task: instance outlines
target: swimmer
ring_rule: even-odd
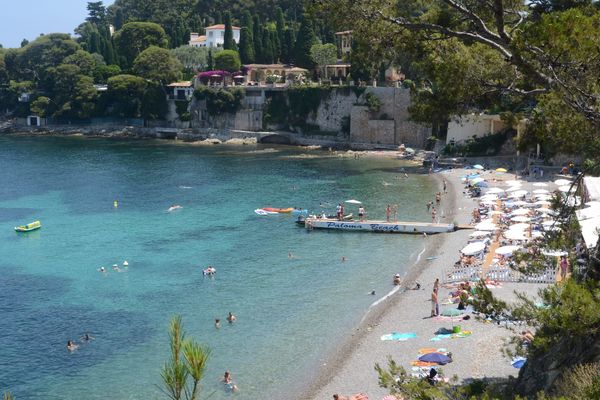
[[[84,342],[88,342],[95,339],[94,337],[87,333],[86,333],[79,339]]]
[[[114,271],[119,272],[121,271],[117,264],[114,264],[112,267]]]
[[[232,391],[237,391],[238,389],[236,384],[235,384],[229,371],[226,371],[221,381],[225,384],[226,388]]]
[[[236,321],[236,319],[235,315],[232,314],[232,312],[229,312],[227,317],[227,321],[230,323],[234,323],[232,322]]]
[[[375,290],[372,290],[370,293],[370,295],[375,295],[376,294]]]
[[[69,340],[68,339],[67,345],[66,347],[68,351],[72,351],[76,350],[79,346],[74,343],[73,341]]]
[[[344,256],[341,257],[341,262],[344,262],[348,259]]]
[[[294,257],[294,255],[290,252],[288,252],[288,259],[293,259]]]
[[[167,211],[169,212],[174,211],[180,209],[184,208],[183,207],[179,205],[174,204],[172,205],[171,205]]]
[[[393,283],[396,287],[397,286],[401,284],[401,279],[400,274],[396,274],[393,279]]]
[[[221,323],[220,319],[215,319],[215,328],[218,329],[220,328],[221,324]]]
[[[208,275],[212,276],[216,274],[216,269],[210,265],[205,269],[203,271],[203,275]]]
[[[105,267],[101,267],[97,270],[102,273],[106,273],[107,271]]]

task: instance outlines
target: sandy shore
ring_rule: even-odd
[[[442,270],[449,267],[458,259],[460,249],[467,243],[470,230],[461,230],[452,233],[430,236],[425,239],[427,249],[418,262],[404,279],[405,285],[411,288],[416,280],[421,283],[421,290],[408,290],[398,293],[371,310],[360,325],[351,333],[346,341],[331,355],[322,360],[322,369],[317,377],[300,399],[330,400],[334,393],[349,395],[361,392],[366,393],[371,400],[383,398],[389,392],[378,386],[378,377],[374,368],[375,362],[385,366],[390,356],[407,370],[411,371],[411,361],[417,360],[419,348],[429,347],[444,348],[453,353],[454,362],[441,368],[447,377],[457,376],[461,380],[472,378],[517,376],[518,372],[501,352],[505,340],[513,333],[499,325],[477,321],[473,318],[460,322],[429,317],[431,308],[430,298],[434,280],[442,277]],[[448,181],[448,194],[443,195],[440,214],[445,216],[440,222],[455,222],[461,224],[469,224],[470,214],[476,203],[464,196],[460,179],[465,170],[455,170],[450,172],[434,175],[442,191],[442,177]],[[514,290],[534,295],[542,285],[526,284],[505,284],[501,287],[493,289],[497,296],[507,301],[515,300]],[[473,331],[472,335],[467,338],[445,339],[435,342],[430,340],[440,328],[450,328],[454,325],[461,325],[462,329]],[[405,341],[381,341],[380,336],[394,332],[414,332],[418,337]],[[450,289],[440,287],[440,303],[449,296]],[[441,310],[457,306],[440,304]],[[427,260],[428,256],[437,258]]]

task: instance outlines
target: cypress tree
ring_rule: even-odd
[[[280,48],[281,48],[279,39],[276,31],[269,30],[270,36],[270,40],[272,48],[274,62],[278,62],[280,59]]]
[[[282,58],[282,50],[285,39],[285,23],[283,11],[280,7],[277,7],[276,12],[276,22],[277,44],[277,58]]]
[[[294,48],[294,60],[296,65],[303,68],[312,69],[315,65],[310,56],[310,50],[312,46],[317,43],[317,39],[313,29],[312,22],[308,16],[304,16],[297,37]]]
[[[114,26],[116,30],[120,30],[124,24],[124,17],[122,9],[120,7],[116,9],[114,20]]]
[[[262,39],[262,35],[261,24],[259,16],[255,15],[253,18],[253,33],[254,47],[255,61],[258,63],[264,63],[264,56]]]
[[[222,16],[220,12],[218,10],[215,14],[214,19],[214,23],[217,24],[221,24],[222,22]]]
[[[262,41],[263,49],[264,63],[268,64],[272,64],[274,61],[274,57],[273,44],[271,38],[271,34],[268,28],[264,27],[262,34]]]
[[[207,59],[207,70],[210,71],[214,69],[214,62],[212,52],[213,51],[209,49],[209,51]]]
[[[252,38],[252,35],[247,27],[245,26],[241,28],[240,37],[239,50],[241,62],[244,64],[253,63],[255,59],[254,50],[254,46]]]
[[[225,25],[224,40],[223,48],[226,50],[236,50],[236,46],[235,42],[233,38],[233,34],[231,18],[231,14],[228,12],[226,12],[224,17],[225,21]]]
[[[294,33],[293,29],[287,27],[284,32],[284,40],[282,44],[282,48],[281,57],[282,62],[289,64],[294,61],[293,52],[294,54],[294,44],[295,40]]]
[[[250,34],[253,34],[254,30],[253,29],[253,21],[252,16],[248,10],[246,10],[243,15],[242,18],[242,26],[243,26],[247,27]]]

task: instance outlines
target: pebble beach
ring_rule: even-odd
[[[465,245],[472,230],[459,230],[451,233],[428,236],[425,248],[418,261],[403,279],[402,290],[377,306],[373,307],[336,353],[323,358],[322,367],[317,379],[302,397],[318,400],[331,399],[334,393],[350,396],[359,393],[365,393],[369,399],[381,399],[390,392],[378,386],[378,374],[373,367],[377,363],[386,367],[388,358],[392,358],[410,373],[419,373],[410,363],[417,360],[421,348],[442,348],[451,353],[454,361],[440,368],[445,377],[458,377],[459,382],[472,378],[504,378],[518,375],[519,370],[511,366],[511,360],[502,353],[503,344],[516,333],[504,326],[478,320],[472,316],[469,320],[447,317],[431,317],[431,294],[435,280],[442,278],[443,270],[449,268],[459,257],[459,252]],[[442,191],[442,178],[447,180],[447,193],[443,195],[439,213],[442,217],[439,222],[453,222],[463,225],[470,224],[471,213],[477,202],[464,194],[460,177],[465,175],[466,169],[457,169],[433,175]],[[516,300],[515,291],[534,297],[543,284],[522,283],[505,283],[493,289],[494,295],[508,302]],[[471,335],[461,338],[449,338],[438,341],[430,341],[441,328],[451,329],[458,324],[461,330],[472,331]],[[403,341],[382,341],[381,337],[393,332],[414,333],[416,337]],[[456,308],[456,304],[444,304],[452,289],[441,284],[439,295],[440,309]],[[499,180],[512,179],[512,175],[504,174]],[[421,286],[419,290],[413,290],[417,281]]]

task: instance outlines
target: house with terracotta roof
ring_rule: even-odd
[[[222,47],[224,43],[225,24],[217,24],[205,28],[205,35],[201,35],[201,36],[197,33],[190,33],[189,45],[195,47]],[[240,38],[240,32],[241,28],[232,25],[233,39],[237,45],[239,44]]]

